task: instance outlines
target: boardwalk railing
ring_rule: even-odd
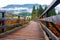
[[[2,17],[0,19],[0,37],[4,37],[3,36],[12,32],[18,29],[23,28],[21,27],[21,23],[20,16],[19,15],[15,15],[19,18],[6,18],[5,12],[0,11],[0,14],[2,14]]]
[[[49,13],[48,12],[55,7],[60,3],[60,0],[54,0],[50,6],[49,4],[49,7],[44,11],[40,17],[41,24],[44,30],[48,36],[51,40],[60,40],[60,17],[59,19],[60,15],[53,16],[49,17],[48,15]],[[46,26],[43,26],[44,25]]]

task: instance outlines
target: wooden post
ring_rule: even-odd
[[[18,16],[18,23],[20,23],[20,16]]]
[[[20,23],[20,16],[18,16],[17,24],[18,23]],[[19,25],[16,26],[19,27]]]
[[[5,18],[5,12],[2,12],[2,18]],[[5,20],[2,21],[2,26],[5,25]],[[2,28],[2,32],[5,32],[5,28],[6,27]]]

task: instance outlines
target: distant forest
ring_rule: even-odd
[[[31,13],[27,12],[23,12],[18,14],[21,16],[25,16],[23,17],[27,16],[31,16]]]

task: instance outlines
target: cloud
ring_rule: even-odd
[[[15,7],[16,8],[0,8],[0,10],[23,10],[24,9],[28,10],[30,8],[26,8],[20,7],[19,8]]]
[[[12,4],[43,4],[41,5],[45,4],[49,5],[52,1],[53,0],[0,0],[0,7],[7,6],[5,5]]]
[[[28,9],[30,8],[26,8],[20,7],[21,8],[14,7],[16,8],[0,8],[0,10],[4,10],[9,11],[13,10],[14,13],[25,12],[30,12],[31,13],[32,12],[32,8]],[[23,10],[24,10],[24,11],[23,12]]]

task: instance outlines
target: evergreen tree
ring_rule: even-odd
[[[35,15],[36,19],[37,19],[39,15],[38,12],[38,6],[37,9],[35,11]]]
[[[55,9],[53,9],[49,11],[48,15],[49,17],[55,15],[56,15]],[[47,8],[47,5],[45,5],[45,7],[44,12]]]
[[[45,5],[44,12],[47,8],[47,5]]]
[[[44,10],[43,9],[41,5],[40,4],[38,11],[38,17],[42,14]]]
[[[32,20],[34,18],[35,10],[35,6],[33,6],[32,13]]]
[[[36,10],[37,16],[38,18],[39,16],[39,12],[38,14],[39,9],[38,6]]]
[[[46,4],[43,12],[47,9],[47,5]],[[46,17],[46,15],[43,16]]]
[[[49,11],[48,15],[51,16],[56,15],[55,9],[51,9],[53,10]]]

